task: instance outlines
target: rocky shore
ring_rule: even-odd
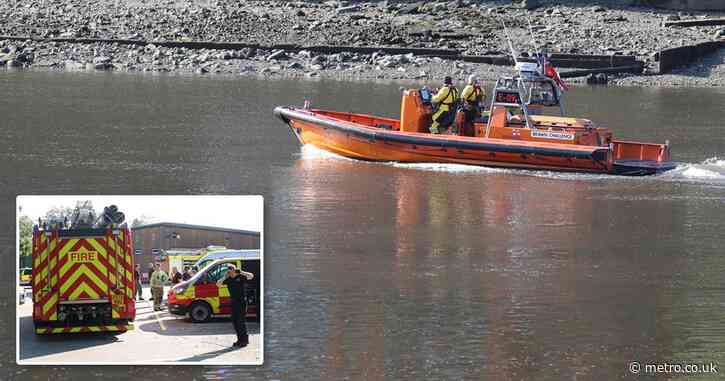
[[[474,72],[484,79],[495,79],[502,73],[510,72],[510,67],[466,62],[425,55],[341,52],[325,54],[303,49],[269,49],[250,47],[239,49],[196,49],[160,46],[157,41],[194,41],[239,42],[267,47],[276,45],[313,46],[377,46],[415,48],[455,49],[465,55],[500,56],[509,53],[502,22],[507,25],[514,45],[521,51],[535,51],[526,20],[530,19],[538,45],[551,52],[610,55],[632,55],[645,62],[645,75],[622,74],[612,77],[615,83],[634,85],[663,85],[725,86],[725,61],[721,53],[669,75],[650,75],[656,70],[655,55],[661,49],[724,38],[724,26],[706,26],[679,28],[662,26],[664,20],[725,16],[725,14],[687,13],[641,7],[613,5],[618,2],[552,1],[525,2],[456,0],[442,2],[240,1],[104,0],[89,2],[78,0],[41,0],[8,0],[0,3],[0,36],[15,36],[21,39],[0,39],[0,66],[12,68],[45,68],[69,70],[103,70],[211,73],[298,77],[328,77],[350,79],[401,79],[434,80],[449,74],[461,79]],[[123,39],[128,43],[74,43],[50,40],[59,39]]]

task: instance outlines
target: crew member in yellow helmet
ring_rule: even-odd
[[[470,75],[468,79],[467,85],[461,93],[461,99],[465,117],[464,119],[463,134],[465,136],[474,136],[473,126],[475,119],[479,117],[484,106],[485,92],[481,87],[478,79],[476,75]]]
[[[429,131],[434,134],[439,134],[441,131],[446,129],[453,123],[458,102],[458,91],[453,84],[453,79],[449,76],[444,77],[444,86],[439,90],[437,94],[432,97],[432,102],[437,105],[436,109],[432,117],[432,123]]]

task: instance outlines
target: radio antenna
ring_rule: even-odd
[[[504,31],[514,62],[515,65],[518,64],[517,59],[518,54],[514,48],[505,23],[502,18],[501,22],[504,30]]]
[[[543,53],[539,47],[536,41],[532,26],[530,19],[530,18],[527,14],[527,19],[529,30],[533,45],[537,52],[538,53]]]

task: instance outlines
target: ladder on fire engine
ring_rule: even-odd
[[[119,259],[119,245],[118,238],[120,235],[121,230],[115,226],[108,226],[106,233],[106,238],[109,247],[113,253],[114,264],[113,268],[114,274],[114,281],[112,293],[114,295],[119,294],[126,295],[126,287],[125,282],[118,280],[121,276],[125,277],[125,270],[119,271],[120,260]],[[126,250],[126,238],[124,235],[122,244],[122,253],[120,253],[125,263],[126,259],[125,256]]]

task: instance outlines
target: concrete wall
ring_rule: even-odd
[[[725,0],[644,0],[643,2],[649,5],[662,8],[684,10],[718,10],[725,11]]]

